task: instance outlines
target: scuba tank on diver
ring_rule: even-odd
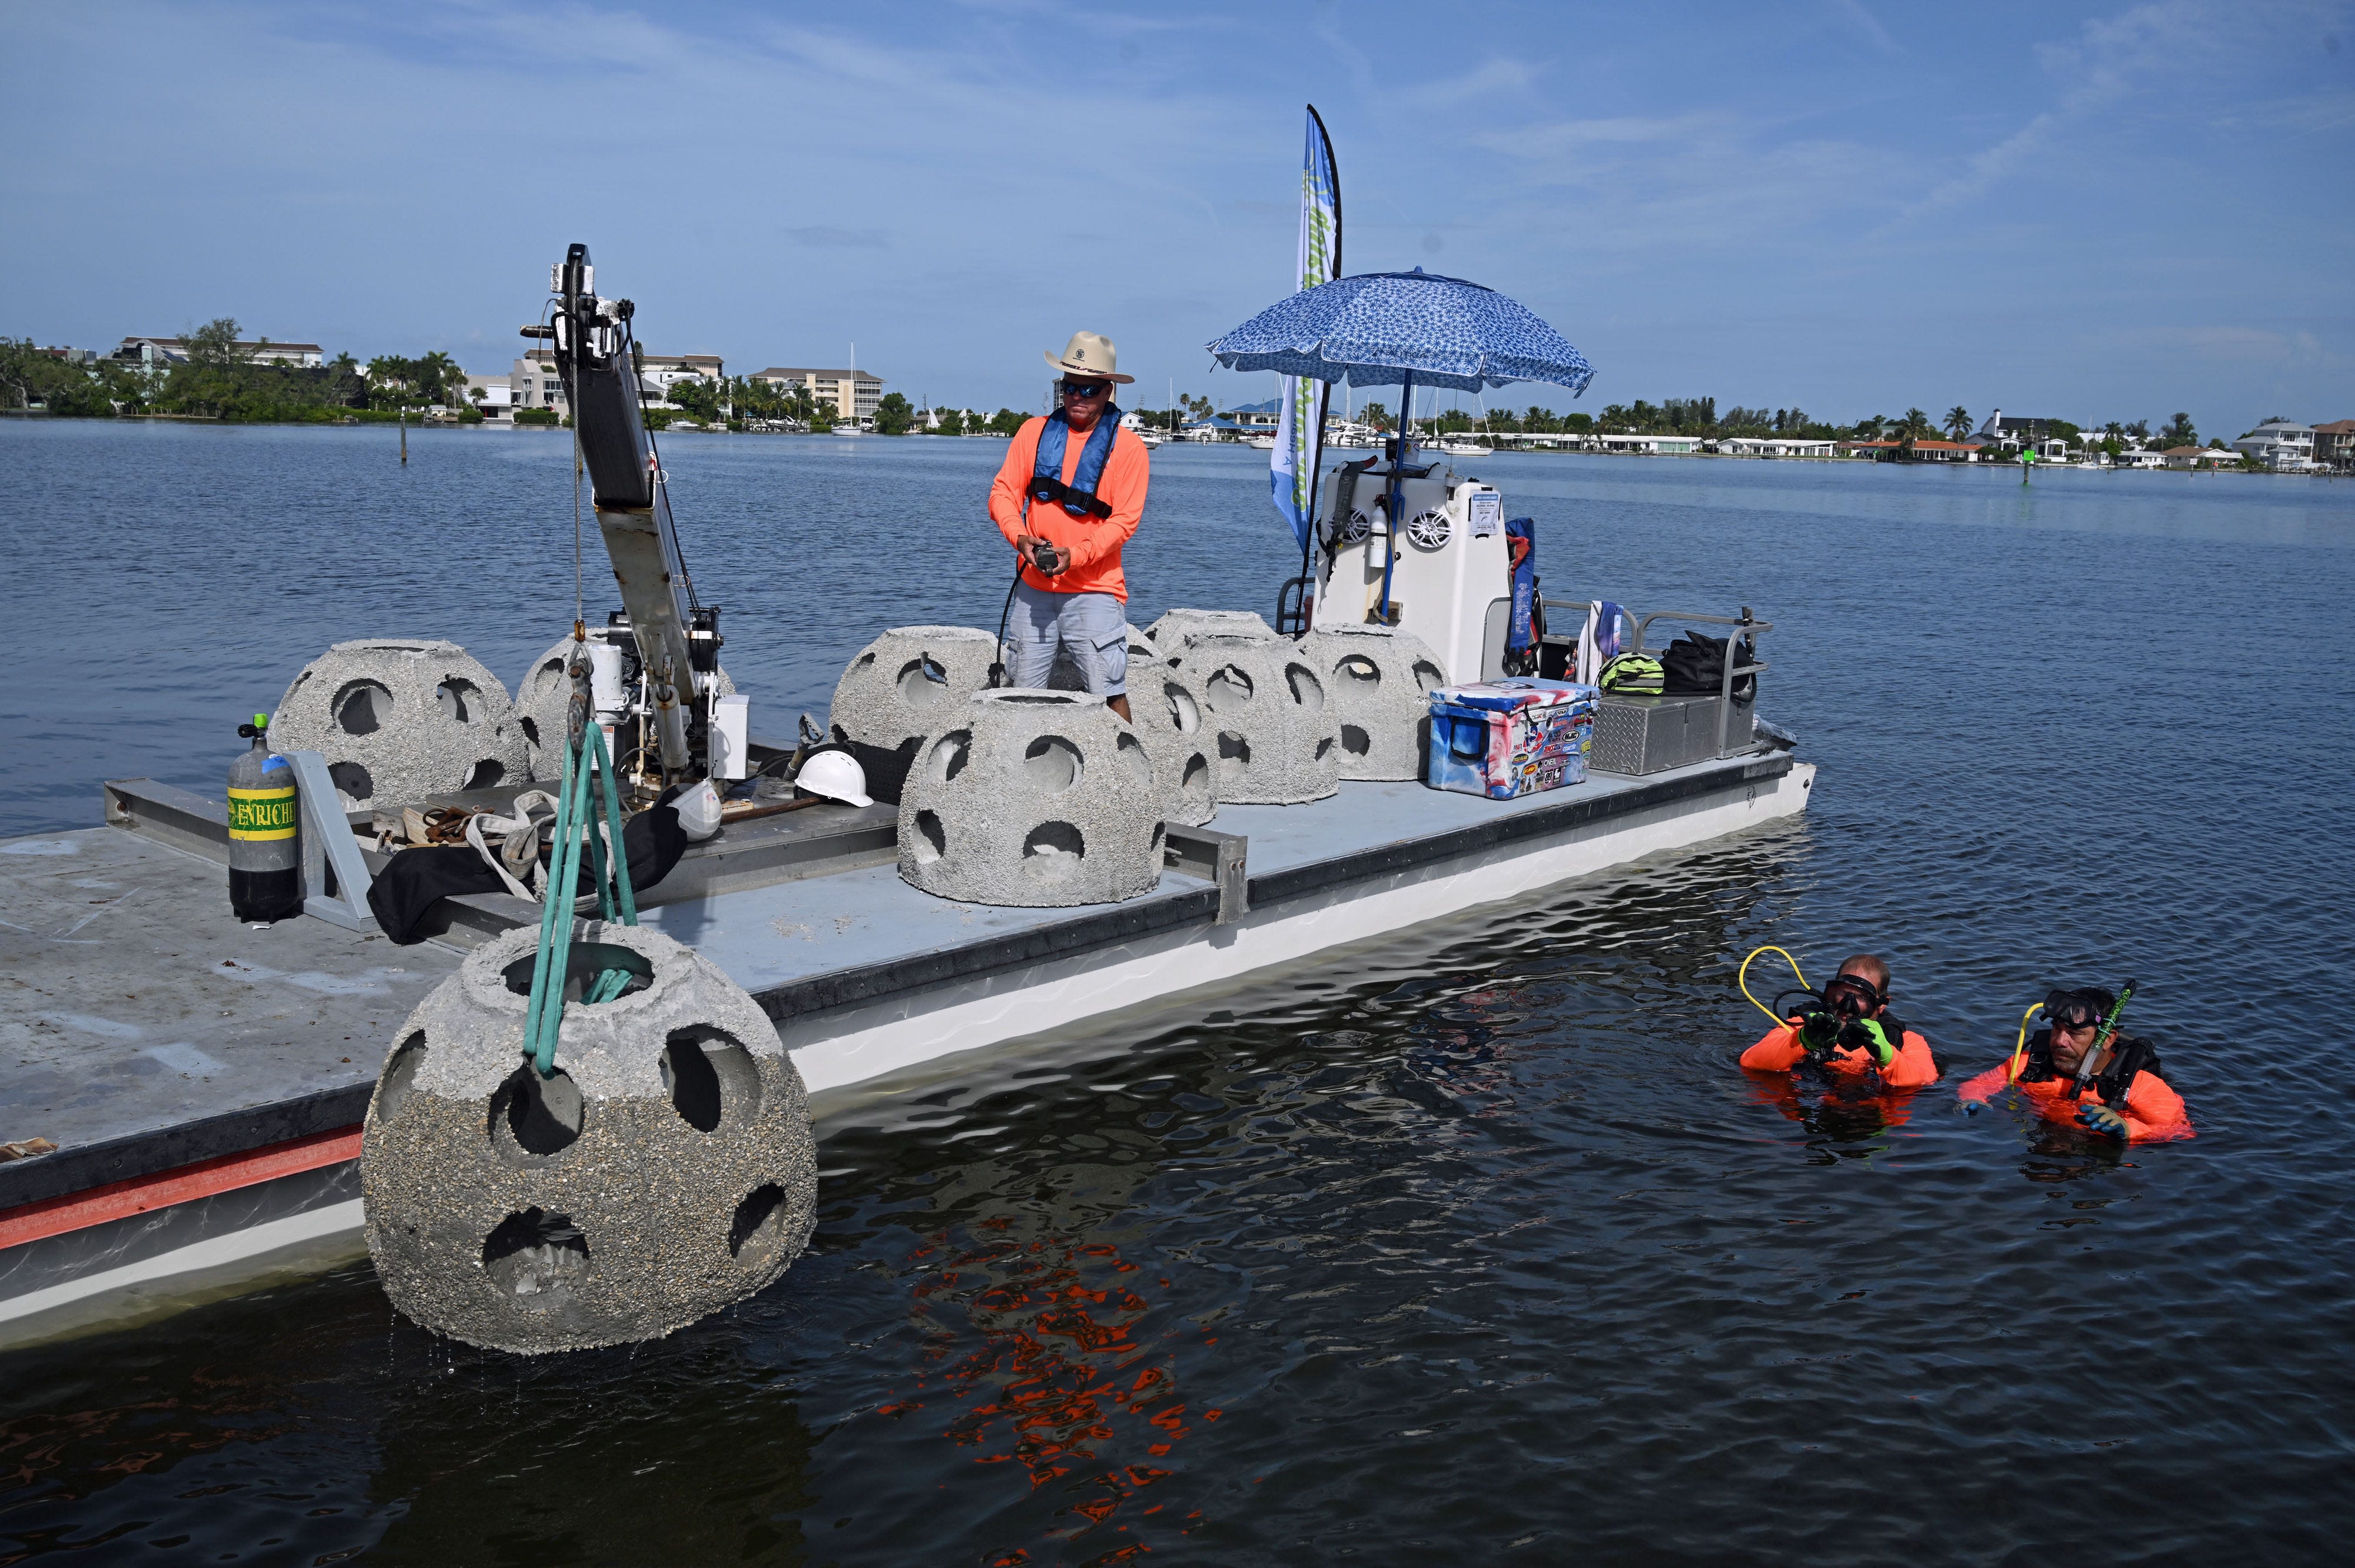
[[[252,923],[270,922],[301,914],[304,902],[300,867],[297,784],[290,763],[267,750],[268,715],[257,713],[250,723],[240,725],[238,733],[253,744],[231,764],[228,776],[229,889],[233,914],[239,921]]]

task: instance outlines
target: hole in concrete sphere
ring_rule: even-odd
[[[928,753],[927,764],[936,780],[943,783],[952,780],[963,771],[969,758],[971,734],[970,730],[956,730],[943,736],[933,742]]]
[[[347,735],[362,736],[377,732],[389,720],[392,713],[392,699],[388,688],[373,680],[357,680],[346,683],[336,694],[331,705],[331,714],[336,724]]]
[[[553,1077],[542,1079],[536,1066],[527,1060],[507,1077],[494,1095],[489,1108],[489,1131],[494,1150],[504,1163],[518,1167],[535,1166],[561,1152],[579,1138],[584,1111],[581,1094],[568,1075],[559,1069]]]
[[[562,996],[567,1002],[582,1002],[585,991],[611,969],[625,970],[628,976],[620,991],[607,1001],[618,1000],[651,987],[654,971],[650,961],[632,948],[615,944],[575,940],[569,947]],[[529,997],[537,952],[513,960],[501,973],[509,991]]]
[[[1252,751],[1242,736],[1232,732],[1222,732],[1219,737],[1219,762],[1220,777],[1230,781],[1241,779],[1248,771]]]
[[[470,682],[453,677],[443,680],[434,690],[437,707],[444,716],[462,724],[472,723],[481,715],[481,697],[478,689]]]
[[[367,800],[373,796],[372,776],[365,767],[356,762],[344,761],[331,764],[328,770],[331,782],[337,790],[356,800]]]
[[[564,675],[567,661],[567,654],[559,653],[544,661],[536,673],[542,681]]]
[[[1166,845],[1166,823],[1156,821],[1151,839],[1149,851],[1154,863],[1157,865],[1161,863]]]
[[[1343,658],[1337,669],[1337,673],[1357,689],[1369,692],[1380,684],[1380,672],[1372,661],[1365,656],[1353,654]]]
[[[1370,738],[1367,730],[1353,725],[1344,725],[1341,729],[1341,743],[1345,751],[1351,757],[1363,758],[1369,755],[1370,750]]]
[[[1212,711],[1220,713],[1238,710],[1249,703],[1253,694],[1252,683],[1248,674],[1238,666],[1231,664],[1215,671],[1205,683],[1206,699]]]
[[[1199,710],[1191,694],[1175,682],[1166,682],[1165,695],[1174,728],[1179,734],[1189,734],[1198,729],[1200,722]]]
[[[1142,743],[1132,734],[1124,733],[1118,736],[1118,750],[1120,758],[1135,785],[1139,788],[1150,789],[1153,782],[1151,761]]]
[[[520,716],[518,722],[528,745],[537,747],[539,744],[539,736],[536,720],[529,716]]]
[[[490,789],[498,785],[504,778],[504,765],[496,759],[485,758],[476,762],[470,769],[461,788],[466,789]]]
[[[1412,667],[1412,674],[1420,689],[1426,693],[1444,685],[1445,677],[1437,666],[1427,661],[1417,661]]]
[[[915,858],[920,864],[931,864],[942,859],[945,852],[944,832],[940,818],[932,810],[923,810],[916,813],[913,824],[918,832],[912,848]]]
[[[928,654],[921,654],[903,667],[897,679],[897,685],[902,701],[911,707],[929,707],[947,700],[949,694],[946,670]]]
[[[851,668],[855,671],[862,671],[872,666],[876,661],[876,655],[872,651],[862,653],[854,662]]]
[[[1331,754],[1336,743],[1334,737],[1327,736],[1319,740],[1314,751],[1314,759],[1321,763]]]
[[[1007,691],[996,694],[993,700],[1011,705],[1051,705],[1071,704],[1074,699],[1067,694],[1040,692]]]
[[[496,1290],[525,1309],[545,1312],[569,1304],[576,1287],[585,1280],[591,1264],[586,1236],[563,1214],[549,1214],[535,1207],[509,1215],[485,1238],[482,1265]]]
[[[421,1031],[413,1032],[396,1046],[383,1073],[377,1097],[376,1118],[379,1125],[389,1123],[399,1113],[413,1091],[415,1078],[425,1059],[426,1036]]]
[[[1037,880],[1057,880],[1075,872],[1085,853],[1083,839],[1076,827],[1067,822],[1049,821],[1033,830],[1025,842],[1023,848],[1025,872]]]
[[[785,1194],[778,1184],[772,1182],[757,1187],[738,1204],[731,1223],[728,1244],[731,1256],[749,1266],[762,1267],[773,1262],[784,1238]]]
[[[1060,736],[1048,736],[1033,740],[1025,752],[1025,772],[1032,782],[1049,792],[1060,792],[1076,784],[1083,772],[1081,754],[1073,744]]]
[[[1325,694],[1321,683],[1306,666],[1295,662],[1286,665],[1285,675],[1295,702],[1309,712],[1319,712],[1325,705]]]
[[[706,1133],[717,1130],[724,1121],[740,1127],[758,1114],[760,1080],[757,1065],[748,1049],[727,1033],[708,1025],[694,1025],[670,1033],[660,1064],[661,1075],[675,1109],[693,1128]]]
[[[1208,757],[1202,753],[1197,752],[1188,757],[1181,776],[1180,788],[1181,793],[1188,802],[1198,804],[1209,789],[1210,770]]]

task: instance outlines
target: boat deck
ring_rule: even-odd
[[[847,869],[657,903],[644,918],[714,959],[775,1018],[816,1092],[1138,1001],[1140,965],[1159,964],[1146,991],[1164,995],[1379,930],[1391,929],[1802,809],[1811,770],[1780,752],[1709,762],[1641,779],[1600,774],[1573,788],[1506,803],[1400,784],[1346,783],[1337,797],[1301,807],[1223,807],[1211,830],[1247,838],[1247,914],[1207,877],[1169,870],[1154,894],[1122,905],[1036,909],[957,904],[915,891],[871,854]],[[218,863],[128,831],[100,828],[0,842],[0,980],[13,999],[0,1027],[11,1070],[0,1075],[0,1140],[47,1138],[58,1151],[0,1164],[0,1210],[351,1126],[361,1118],[383,1054],[403,1017],[464,956],[453,942],[402,947],[309,917],[253,929],[229,916]],[[1382,895],[1407,900],[1353,926],[1319,911]]]

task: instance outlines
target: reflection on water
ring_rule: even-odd
[[[2264,482],[2165,492],[2073,475],[2000,493],[1992,478],[1733,464],[1481,459],[1538,518],[1549,591],[1705,609],[1749,601],[1776,621],[1764,705],[1824,767],[1808,819],[1198,999],[1056,1035],[832,1118],[814,1249],[767,1295],[655,1345],[534,1361],[449,1347],[393,1318],[365,1266],[197,1310],[147,1329],[0,1359],[0,1561],[79,1547],[144,1561],[1015,1563],[1476,1559],[1597,1563],[2321,1559],[2350,1530],[2348,1153],[2313,1115],[2348,1064],[2323,978],[2347,965],[2349,685],[2245,650],[2322,646],[2355,590],[2345,491]],[[432,474],[504,499],[481,524],[496,559],[546,561],[548,448],[419,440],[414,479],[348,470],[308,432],[28,433],[0,427],[37,525],[98,515],[123,540],[223,527],[239,515],[218,454],[269,475],[310,589],[244,625],[205,553],[129,550],[118,592],[151,639],[137,661],[91,630],[88,711],[24,715],[43,758],[0,758],[16,826],[89,820],[52,775],[212,773],[212,721],[337,636],[385,630],[452,634],[515,669],[552,634],[500,631],[505,590],[419,576],[415,545],[455,513]],[[744,607],[727,659],[753,691],[818,703],[841,657],[883,623],[978,620],[955,575],[995,447],[711,440],[667,445],[706,596]],[[2132,973],[2147,981],[2133,1006],[2201,1129],[2196,1143],[2122,1150],[2012,1109],[1962,1115],[1951,1085],[2007,1054],[2020,1009],[2051,987]],[[1890,958],[1896,1010],[1933,1040],[1947,1081],[1895,1103],[1754,1081],[1733,1065],[1760,1022],[1732,984],[1741,955],[1772,940],[1817,970],[1859,948]],[[1137,576],[1145,604],[1231,603],[1284,570],[1260,470],[1242,455],[1162,451]],[[857,516],[864,507],[928,567],[901,581],[783,546],[778,516]]]

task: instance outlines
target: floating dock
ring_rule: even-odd
[[[9,1069],[0,1082],[0,1139],[56,1147],[0,1162],[0,1341],[68,1332],[357,1252],[362,1218],[357,1167],[361,1122],[377,1074],[401,1020],[476,942],[538,916],[537,905],[499,895],[442,900],[430,941],[407,947],[317,917],[252,929],[232,919],[224,893],[225,830],[220,804],[144,779],[107,785],[108,827],[0,842],[0,981],[8,988]],[[1745,752],[1637,777],[1595,772],[1582,785],[1504,802],[1412,784],[1350,783],[1312,805],[1222,807],[1209,829],[1173,830],[1158,889],[1118,906],[1021,909],[955,903],[918,893],[897,875],[895,809],[826,805],[725,828],[645,895],[645,920],[715,960],[773,1020],[822,1113],[830,1097],[932,1064],[1531,894],[1553,885],[1794,815],[1805,810],[1816,769],[1765,740]]]

